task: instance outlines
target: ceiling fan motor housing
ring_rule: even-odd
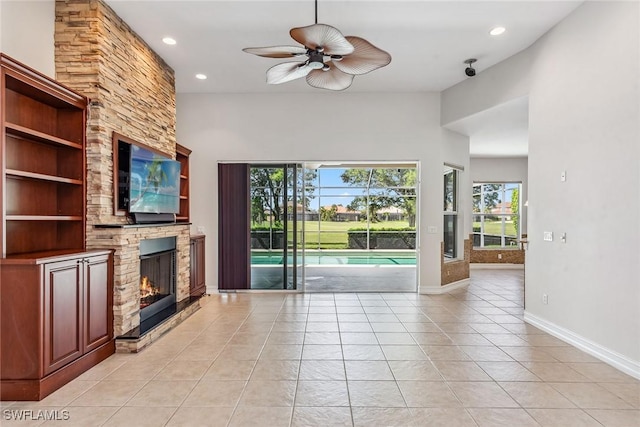
[[[325,66],[324,61],[324,55],[321,50],[315,49],[317,50],[313,50],[309,49],[308,52],[308,58],[309,56],[308,64],[311,68],[316,69],[321,69]]]

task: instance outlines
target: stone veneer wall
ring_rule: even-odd
[[[116,248],[114,271],[114,332],[116,336],[121,335],[139,325],[139,299],[140,295],[139,244],[140,240],[176,236],[178,276],[176,293],[177,299],[181,300],[189,296],[189,247],[190,239],[188,226],[177,226],[169,225],[167,226],[122,228],[110,229],[97,229],[92,233],[91,248]]]
[[[489,249],[478,249],[471,247],[470,260],[471,263],[498,264],[524,264],[525,260],[525,255],[524,250],[520,249],[505,248]],[[469,235],[472,242],[473,240],[473,235]]]
[[[468,239],[464,239],[464,255],[462,260],[448,261],[444,261],[444,242],[441,242],[441,285],[445,285],[469,278],[470,276],[469,265],[470,255],[472,248],[472,240]]]
[[[189,296],[189,225],[108,229],[96,228],[98,224],[127,224],[127,217],[114,214],[112,135],[114,131],[159,150],[175,158],[175,125],[176,121],[175,100],[175,79],[173,70],[101,0],[56,0],[55,47],[56,79],[90,98],[87,132],[87,249],[114,248],[114,332],[117,337],[139,324],[139,240],[144,239],[177,235],[177,258],[178,264],[177,295],[178,301]]]

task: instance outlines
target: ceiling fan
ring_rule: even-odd
[[[305,77],[308,84],[314,87],[338,91],[348,88],[352,83],[355,75],[361,75],[385,66],[391,62],[391,56],[364,39],[356,36],[343,36],[341,32],[332,26],[324,24],[318,24],[317,13],[317,0],[315,0],[315,24],[303,27],[297,27],[290,30],[291,37],[303,46],[281,46],[246,48],[242,51],[267,58],[295,58],[299,61],[280,63],[267,70],[267,84],[279,84]]]

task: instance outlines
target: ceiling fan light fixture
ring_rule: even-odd
[[[325,65],[323,62],[312,61],[314,62],[308,62],[307,66],[314,70],[316,70],[323,69]]]

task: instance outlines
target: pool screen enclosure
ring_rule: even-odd
[[[417,282],[416,272],[417,164],[387,165],[285,163],[251,164],[219,164],[219,286],[221,290],[244,289],[303,290],[312,291],[350,291],[349,285],[369,275],[374,290],[393,291],[415,291]],[[392,285],[396,277],[407,283],[399,288]],[[339,267],[358,267],[362,269],[339,270]],[[371,267],[385,267],[385,271],[373,271]],[[357,285],[353,290],[370,290]],[[391,268],[398,268],[394,277]]]

